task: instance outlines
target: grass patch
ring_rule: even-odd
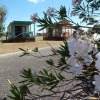
[[[63,41],[47,41],[43,41],[43,37],[36,37],[36,41],[34,42],[28,42],[14,43],[0,43],[0,54],[2,54],[14,52],[19,52],[20,51],[19,48],[27,49],[31,50],[35,48],[36,47],[41,48],[45,47],[49,47],[49,44],[48,46],[47,42],[51,45],[54,46],[58,45],[63,44]]]

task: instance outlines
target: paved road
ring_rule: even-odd
[[[32,56],[28,56],[20,57],[18,56],[22,53],[19,53],[15,54],[11,54],[0,56],[0,98],[5,97],[6,97],[9,92],[10,88],[9,84],[7,80],[8,79],[10,79],[13,83],[17,84],[18,81],[21,80],[20,74],[22,69],[25,68],[32,68],[30,69],[35,70],[37,71],[42,69],[43,68],[47,67],[47,63],[46,65],[45,60],[49,58],[45,57],[41,59],[42,58],[37,58]],[[41,53],[47,55],[48,55],[52,52],[50,52],[50,48],[46,48],[44,49],[40,49]],[[39,54],[34,54],[37,55]]]

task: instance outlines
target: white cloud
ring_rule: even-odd
[[[44,0],[29,0],[27,1],[32,2],[36,4],[36,3],[46,1]]]

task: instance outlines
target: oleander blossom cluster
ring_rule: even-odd
[[[99,41],[100,37],[100,35],[96,34],[93,35],[93,36],[85,34],[86,35],[73,34],[73,36],[72,34],[68,40],[68,47],[70,56],[69,59],[69,63],[71,66],[70,70],[75,74],[81,74],[83,70],[83,66],[85,66],[83,65],[91,67],[91,63],[95,60],[94,59],[90,53],[90,52],[94,53],[92,54],[95,55],[96,60],[95,61],[95,66],[97,70],[98,74],[99,74],[100,68],[100,51],[99,53],[96,43],[95,45],[95,41]],[[100,75],[95,75],[94,77],[95,81],[95,87],[96,91],[98,89],[100,89]]]
[[[56,10],[54,8],[48,7],[48,8],[45,14],[49,17],[53,17],[56,16]],[[34,14],[30,16],[30,20],[31,19],[33,23],[35,23],[39,21],[39,18],[37,13],[34,13]]]
[[[54,8],[48,7],[47,12],[46,10],[46,14],[48,17],[52,17],[56,16],[56,12]]]
[[[33,15],[32,14],[30,19],[32,20],[33,24],[34,23],[38,21],[38,15],[39,14],[35,13]]]
[[[84,0],[72,0],[72,5],[75,6],[77,4],[82,4],[80,3]]]
[[[72,6],[76,6],[81,4],[83,0],[72,0]],[[73,16],[77,15],[78,14],[73,11],[72,10],[70,15]]]

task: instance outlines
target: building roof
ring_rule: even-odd
[[[32,21],[14,21],[10,23],[17,24],[25,24],[29,25],[32,24]]]
[[[68,20],[64,19],[59,22],[61,25],[62,26],[67,26],[65,27],[69,26],[73,26],[72,25]]]
[[[9,23],[8,27],[13,24],[20,24],[23,25],[21,24],[26,25],[31,25],[32,23],[32,21],[12,21],[14,22],[10,22],[10,25]]]

